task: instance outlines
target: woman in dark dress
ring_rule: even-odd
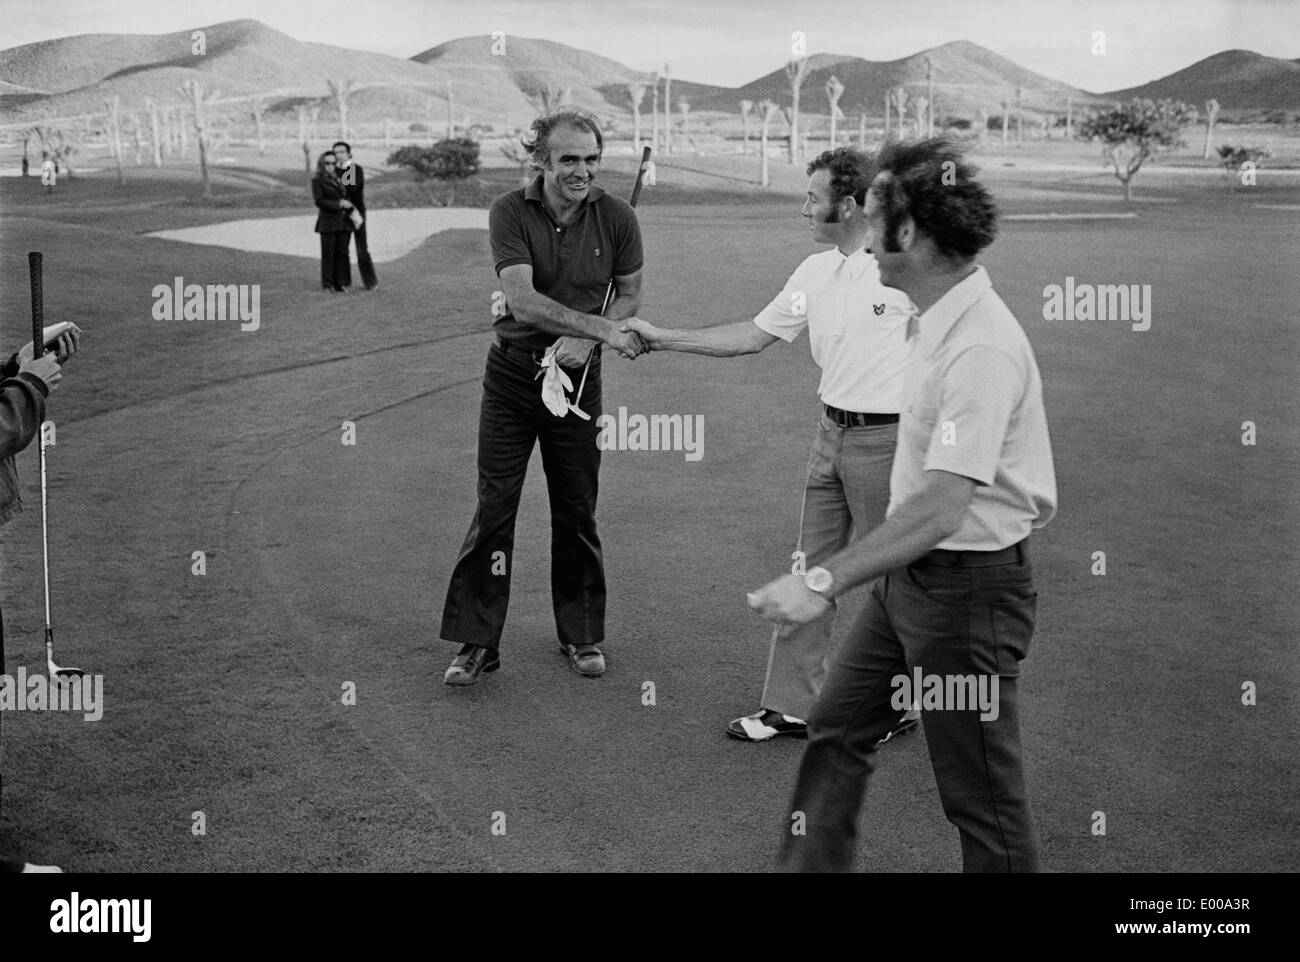
[[[316,174],[311,181],[313,199],[319,211],[315,229],[321,239],[321,279],[323,290],[346,293],[352,282],[349,258],[349,242],[352,225],[350,214],[353,204],[347,200],[344,186],[336,173],[336,159],[333,152],[327,151],[318,158]]]

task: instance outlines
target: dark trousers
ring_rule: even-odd
[[[551,511],[551,585],[554,616],[560,641],[572,645],[599,644],[604,640],[606,593],[602,551],[595,520],[600,459],[597,422],[601,413],[600,356],[595,354],[579,406],[592,417],[586,422],[571,412],[558,418],[542,404],[537,362],[528,354],[494,345],[488,355],[480,413],[478,444],[478,506],[452,575],[445,602],[440,635],[445,640],[497,649],[506,617],[512,576],[515,520],[533,444],[540,443]],[[581,369],[569,372],[576,388]]]
[[[321,282],[323,287],[339,290],[351,286],[352,282],[351,271],[348,251],[350,231],[324,232],[320,234],[321,248]]]
[[[352,232],[355,239],[358,265],[363,285],[368,289],[377,285],[377,276],[368,250],[367,233],[368,224],[365,219],[365,210],[357,209],[364,219],[361,227]]]
[[[859,812],[878,757],[876,745],[898,718],[891,681],[919,666],[925,676],[996,675],[998,679],[997,718],[982,721],[979,710],[931,710],[922,702],[923,727],[945,816],[959,831],[965,872],[1028,872],[1038,870],[1037,846],[1023,779],[1016,680],[1033,632],[1036,606],[1031,567],[1022,545],[1011,562],[984,567],[947,567],[927,559],[889,574],[874,587],[870,600],[836,658],[809,720],[809,741],[802,760],[778,864],[785,871],[846,871],[855,853]],[[797,813],[803,813],[805,834],[797,834]]]

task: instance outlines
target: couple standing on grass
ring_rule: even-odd
[[[350,238],[355,232],[358,264],[366,291],[374,289],[378,282],[368,249],[365,220],[364,175],[361,166],[353,161],[349,144],[341,141],[320,156],[311,185],[314,203],[319,210],[315,231],[321,237],[321,283],[324,290],[339,293],[347,293],[352,283],[349,250]]]

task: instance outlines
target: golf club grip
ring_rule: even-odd
[[[43,321],[43,253],[34,251],[28,254],[31,295],[32,315],[33,345],[34,358],[39,358],[44,354]]]
[[[651,147],[648,145],[644,147],[640,164],[638,170],[631,197],[630,206],[635,209],[638,202],[644,176],[645,166],[649,161],[651,153]]]
[[[639,165],[630,200],[630,206],[635,209],[638,202],[644,176],[645,166],[648,162],[651,154],[651,148],[648,144],[643,150],[641,161]],[[601,310],[602,317],[611,302],[614,289],[614,283],[612,279],[607,286],[607,290]]]

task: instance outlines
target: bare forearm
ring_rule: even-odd
[[[956,530],[961,517],[939,499],[923,491],[902,505],[879,526],[822,564],[832,574],[836,596],[850,588],[870,581],[913,562],[932,549]]]
[[[742,321],[737,323],[698,330],[663,329],[657,343],[657,349],[691,353],[715,357],[730,357],[759,352],[773,339],[766,335],[752,321]]]
[[[534,293],[524,305],[512,306],[515,316],[519,321],[551,334],[584,338],[608,344],[612,335],[618,331],[618,325],[609,319],[574,311],[543,295]]]

